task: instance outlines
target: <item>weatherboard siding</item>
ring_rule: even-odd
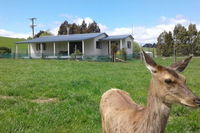
[[[85,49],[85,55],[95,55],[94,48],[94,43],[93,45],[94,39],[88,39],[90,40],[86,40],[84,41],[85,47],[84,51]]]
[[[97,49],[96,46],[96,42],[100,40],[99,39],[105,38],[106,36],[107,35],[103,34],[95,38],[94,39],[94,49],[95,55],[99,56],[100,55],[108,55],[108,45],[106,43],[102,43],[102,48],[101,49]]]
[[[125,39],[125,43],[126,49],[127,54],[132,54],[133,52],[133,39],[129,37]],[[131,41],[131,48],[129,48],[131,49],[127,48],[127,42],[130,41]]]
[[[96,48],[96,42],[101,40],[103,38],[107,37],[107,35],[105,34],[100,34],[100,35],[94,38],[90,39],[84,40],[84,51],[85,51],[84,55],[89,56],[103,56],[108,55],[108,40],[102,41],[101,41],[102,47],[100,49]],[[122,48],[125,48],[127,53],[128,54],[132,54],[133,48],[132,46],[133,40],[131,37],[126,37],[128,38],[122,39]],[[64,42],[56,42],[55,45],[55,52],[56,56],[60,51],[68,51],[68,45],[67,47],[68,42],[66,41]],[[43,55],[53,56],[54,54],[54,47],[53,42],[49,42],[51,43],[46,43],[46,50],[43,50]],[[36,50],[36,45],[34,42],[30,47],[31,57],[37,57],[35,58],[41,57],[41,50]],[[131,48],[127,48],[127,42],[130,41],[131,41]],[[118,47],[119,49],[120,45],[120,40],[115,40],[116,43],[117,41]]]

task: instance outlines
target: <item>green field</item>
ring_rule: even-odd
[[[26,40],[24,39],[16,38],[4,37],[0,36],[0,47],[4,47],[11,48],[13,50],[15,50],[15,44],[16,42]],[[26,53],[27,47],[27,45],[25,44],[20,44],[19,47],[19,53]]]
[[[0,59],[0,133],[9,133],[58,133],[62,132],[71,133],[101,133],[101,124],[99,110],[99,103],[101,95],[107,90],[111,88],[119,88],[129,92],[132,98],[138,103],[143,105],[146,103],[147,89],[149,85],[150,75],[149,71],[145,67],[138,59],[127,63],[110,63],[88,62],[75,61],[57,60],[22,60]],[[192,109],[179,105],[174,105],[170,116],[166,130],[167,133],[200,133],[200,109]],[[187,77],[187,85],[200,97],[200,69],[199,71],[200,62],[200,58],[194,58],[191,63],[183,74]],[[169,65],[172,59],[163,60],[161,59],[157,59],[158,62],[164,65]]]

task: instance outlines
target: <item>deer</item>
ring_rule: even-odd
[[[128,93],[124,91],[119,89],[113,88],[105,92],[102,96],[100,102],[100,110],[102,125],[102,132],[105,133],[164,133],[167,122],[169,117],[172,104],[179,104],[194,108],[200,107],[200,100],[186,85],[186,78],[180,73],[186,68],[192,57],[192,56],[188,57],[185,59],[176,63],[175,63],[168,67],[162,66],[158,64],[147,54],[142,50],[142,55],[146,66],[149,70],[151,74],[150,86],[148,90],[147,102],[146,106],[139,105],[134,102]]]

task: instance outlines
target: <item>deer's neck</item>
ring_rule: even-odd
[[[148,95],[147,105],[145,114],[146,126],[149,133],[164,133],[164,132],[167,122],[170,112],[171,105],[169,105],[163,102],[162,97],[158,94],[159,90],[163,89],[162,88],[160,84],[159,86],[159,81],[152,79],[151,82],[149,90]]]

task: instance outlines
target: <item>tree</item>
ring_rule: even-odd
[[[157,39],[157,53],[160,55],[165,56],[169,56],[173,54],[173,42],[172,33],[170,32],[168,33],[165,31],[161,33]]]
[[[41,37],[44,36],[52,36],[53,34],[48,31],[45,31],[41,30],[41,31],[37,33],[34,37],[35,38]]]
[[[158,40],[157,53],[164,56],[172,54],[171,53],[171,46],[168,44],[173,44],[175,50],[175,54],[183,55],[187,55],[191,54],[196,55],[200,55],[200,32],[198,32],[198,31],[195,24],[191,24],[188,26],[188,30],[183,26],[181,24],[177,24],[174,28],[173,33],[173,38],[171,32],[167,33],[168,32],[162,32],[157,39]],[[167,43],[168,45],[168,46],[166,45]]]
[[[69,27],[68,21],[64,21],[60,26],[59,28],[58,35],[64,35],[68,34],[68,31],[67,31]]]
[[[0,47],[0,54],[10,54],[11,53],[11,49],[7,47]]]
[[[113,45],[111,46],[112,56],[112,61],[115,62],[116,62],[116,55],[118,50],[117,45]]]
[[[195,51],[197,40],[197,36],[198,30],[197,32],[196,25],[194,24],[190,24],[188,27],[188,41],[190,54],[195,54],[195,52],[196,50]]]
[[[196,43],[196,47],[194,52],[196,56],[200,56],[200,30],[197,35]]]
[[[87,33],[87,25],[84,19],[80,27],[80,33]]]
[[[133,45],[133,58],[139,58],[140,57],[140,53],[141,49],[139,43],[138,43],[134,41],[132,47]]]
[[[94,21],[87,26],[86,22],[84,21],[86,20],[83,20],[81,25],[77,25],[76,23],[71,24],[66,21],[65,21],[61,24],[59,28],[58,35],[74,34],[78,34],[89,33],[96,33],[100,32],[100,29],[96,22]]]
[[[179,53],[183,55],[188,55],[189,53],[189,48],[187,44],[188,40],[188,33],[186,28],[180,24],[177,24],[174,29],[173,32],[173,37],[176,51]]]
[[[80,32],[80,27],[75,23],[73,23],[73,24],[68,27],[70,27],[69,34],[79,34]]]
[[[133,53],[138,54],[140,53],[140,49],[141,49],[139,44],[138,43],[134,41],[132,47],[133,45]]]
[[[94,22],[89,24],[87,32],[90,33],[99,33],[100,32],[100,28],[99,27],[95,21],[92,21]]]
[[[166,42],[167,46],[167,50],[168,48],[167,52],[169,56],[173,54],[173,50],[174,42],[173,40],[172,33],[170,30],[169,32],[165,37]]]

